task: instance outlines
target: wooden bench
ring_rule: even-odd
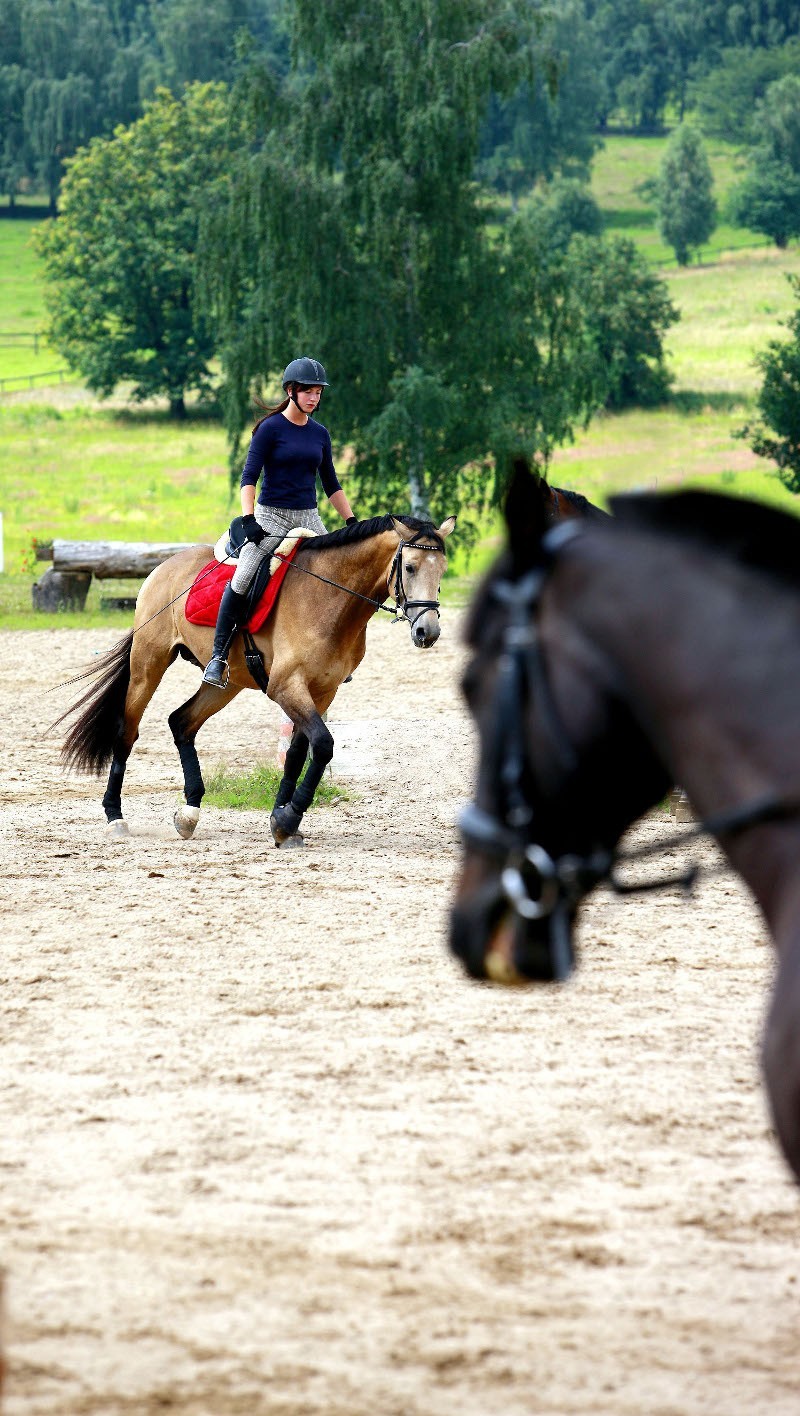
[[[189,548],[195,543],[167,543],[100,541],[72,541],[55,539],[51,542],[37,543],[35,553],[37,560],[51,562],[51,566],[32,587],[33,609],[47,610],[84,608],[92,577],[99,579],[129,579],[144,580],[153,569],[178,551]],[[114,607],[123,608],[136,604],[134,598],[122,605],[122,597],[113,597],[117,602]]]

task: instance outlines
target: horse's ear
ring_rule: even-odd
[[[537,473],[533,472],[525,459],[518,458],[514,461],[505,501],[505,515],[509,547],[515,568],[521,571],[528,569],[538,560],[540,541],[547,528],[545,499],[541,479]]]
[[[411,539],[417,533],[398,518],[392,515],[391,520],[395,530],[402,540],[407,541]]]
[[[451,515],[445,519],[438,529],[437,534],[444,539],[454,530],[457,519],[456,515]]]

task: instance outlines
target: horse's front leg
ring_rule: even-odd
[[[314,710],[301,721],[297,721],[291,743],[286,755],[284,772],[270,819],[270,825],[276,845],[281,845],[298,832],[303,815],[310,805],[327,766],[332,759],[334,746],[332,736],[320,715]],[[300,780],[300,776],[310,746],[312,756]]]
[[[800,939],[787,951],[783,952],[776,980],[762,1045],[762,1061],[771,1108],[780,1145],[796,1179],[800,1182]]]

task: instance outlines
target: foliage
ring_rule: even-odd
[[[602,95],[590,34],[579,0],[568,0],[544,17],[540,50],[549,62],[505,99],[493,91],[482,130],[477,175],[481,181],[516,200],[540,179],[551,180],[556,173],[585,178],[599,141],[594,129]]]
[[[296,0],[293,73],[280,91],[261,66],[249,70],[236,95],[248,122],[248,144],[238,165],[231,203],[211,215],[204,252],[205,296],[223,334],[227,423],[235,443],[245,422],[253,384],[303,350],[323,358],[335,385],[331,400],[337,440],[352,445],[361,513],[409,496],[413,512],[437,517],[451,512],[467,486],[480,504],[494,384],[505,375],[486,358],[487,331],[504,321],[498,260],[489,240],[473,179],[480,125],[491,93],[512,92],[531,68],[534,51],[530,6],[505,0],[444,0],[434,8],[417,0],[375,0],[365,27],[360,0],[344,0],[332,11],[310,0]]]
[[[754,156],[750,170],[732,193],[728,205],[728,211],[732,221],[768,236],[780,248],[785,248],[789,240],[800,235],[800,172],[794,172],[787,163],[762,154],[760,160]]]
[[[787,75],[769,86],[762,102],[758,104],[752,125],[754,145],[749,153],[749,172],[731,195],[729,209],[734,219],[769,236],[781,248],[793,237],[800,235],[800,76]]]
[[[630,240],[615,237],[602,242],[578,236],[570,244],[567,256],[567,274],[571,289],[582,310],[584,329],[583,340],[598,360],[605,385],[603,407],[618,409],[633,405],[652,406],[664,401],[672,381],[666,365],[664,342],[667,330],[681,318],[661,278],[649,268]]]
[[[200,212],[219,200],[236,135],[229,125],[224,88],[220,85],[194,85],[178,100],[161,90],[140,120],[108,139],[96,139],[68,163],[59,218],[39,229],[38,244],[45,263],[51,342],[94,391],[108,396],[122,380],[132,380],[134,399],[167,394],[173,413],[183,415],[186,390],[207,388],[214,343],[213,325],[195,307],[193,292]]]
[[[794,493],[800,492],[800,277],[788,276],[797,304],[786,324],[791,336],[788,340],[771,340],[756,360],[764,379],[756,400],[758,422],[742,428],[742,436],[747,437],[754,452],[761,457],[770,458],[777,464],[781,480]]]
[[[508,285],[506,314],[497,336],[505,342],[508,376],[494,395],[492,443],[500,469],[515,448],[525,447],[545,467],[559,444],[570,441],[602,407],[621,407],[631,401],[659,402],[669,387],[663,344],[664,331],[679,318],[660,278],[648,268],[629,240],[606,240],[580,234],[560,242],[553,238],[552,215],[545,205],[532,205],[507,224],[501,243]],[[502,352],[491,351],[499,362]]]
[[[289,44],[281,26],[282,0],[152,0],[145,5],[136,0],[0,0],[0,190],[8,191],[12,204],[19,189],[27,183],[47,191],[54,211],[66,160],[95,136],[110,136],[116,126],[136,121],[159,85],[168,84],[176,93],[192,81],[232,80],[236,64],[236,38],[243,33],[285,68]]]
[[[679,265],[688,265],[692,252],[707,241],[716,224],[716,204],[712,194],[713,179],[709,162],[699,132],[684,123],[675,131],[670,139],[660,168],[658,189],[659,228],[664,239],[673,249]]]
[[[550,239],[554,245],[565,248],[573,234],[579,233],[590,236],[599,236],[603,227],[603,218],[599,207],[589,188],[577,179],[557,178],[537,195],[535,202],[539,209],[540,217],[549,227]]]
[[[800,72],[800,40],[794,38],[779,47],[754,49],[745,47],[728,48],[722,51],[719,63],[691,85],[691,99],[699,124],[706,136],[714,136],[737,144],[753,141],[752,124],[757,105],[765,96],[770,85],[787,74]]]

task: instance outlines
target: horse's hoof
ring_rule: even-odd
[[[190,839],[193,835],[199,820],[200,812],[200,807],[185,806],[178,809],[174,814],[173,820],[177,832],[182,839]]]
[[[108,835],[118,839],[127,838],[130,834],[128,824],[124,819],[120,818],[107,821],[106,831]]]
[[[276,841],[276,847],[284,850],[297,847],[305,847],[305,842],[304,838],[299,832],[291,836],[281,843]]]
[[[291,802],[273,809],[270,819],[270,827],[276,846],[283,845],[292,837],[296,835],[303,815],[291,806]]]

